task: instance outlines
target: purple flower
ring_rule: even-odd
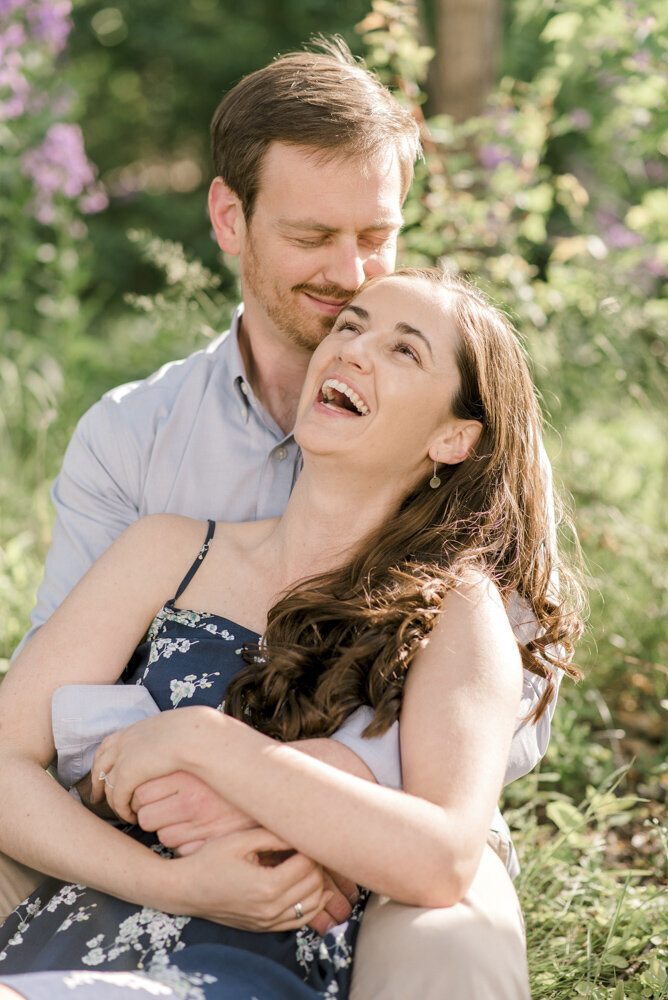
[[[647,261],[647,269],[654,277],[663,278],[668,277],[668,264],[667,264],[656,257],[650,257]]]
[[[47,47],[54,56],[62,50],[71,26],[69,19],[71,7],[70,0],[0,0],[0,17],[3,29],[0,33],[0,121],[9,121],[33,110],[30,104],[31,85],[26,67],[30,65],[29,57],[33,54],[36,47]]]
[[[49,129],[42,145],[26,153],[23,158],[24,172],[32,178],[39,190],[49,194],[60,191],[71,198],[81,194],[85,186],[93,181],[94,177],[93,171],[85,156],[81,131],[78,125],[59,123]]]
[[[609,226],[605,232],[605,243],[612,249],[629,249],[639,245],[644,241],[641,235],[629,229],[620,222],[616,222]]]
[[[97,185],[84,194],[79,201],[79,207],[84,214],[94,214],[104,210],[109,205],[108,197],[102,185]]]
[[[16,50],[20,49],[26,42],[26,35],[22,24],[16,22],[8,25],[4,33],[0,33],[0,59],[7,52],[13,49]]]
[[[25,0],[0,0],[0,16],[5,17],[5,18],[12,14],[16,10],[25,6]]]
[[[106,196],[101,186],[96,183],[96,172],[86,156],[80,127],[74,124],[58,123],[51,126],[42,144],[28,151],[22,158],[23,173],[33,181],[35,196],[33,211],[38,220],[46,224],[53,222],[57,214],[54,200],[57,195],[62,195],[71,200],[82,198],[86,204],[79,206],[88,213],[99,211],[106,206]]]
[[[511,161],[511,156],[507,149],[501,146],[493,144],[488,144],[481,147],[479,151],[479,158],[483,167],[492,170],[497,168],[501,163]]]
[[[71,28],[69,17],[71,10],[71,0],[0,0],[0,17],[7,27],[5,38],[9,32],[23,32],[23,27],[18,18],[27,24],[31,39],[48,47],[56,54],[62,51]],[[25,43],[25,33],[20,40],[11,42],[17,47]],[[13,24],[9,23],[13,16],[15,19]]]
[[[0,122],[18,118],[24,111],[30,91],[30,86],[22,70],[23,62],[21,55],[15,51],[10,51],[5,56],[0,67],[0,115]]]
[[[56,54],[63,49],[71,27],[69,16],[71,9],[71,3],[67,0],[35,0],[26,9],[26,16],[33,35],[37,40],[46,43]]]

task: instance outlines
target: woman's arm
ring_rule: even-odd
[[[158,521],[134,525],[112,546],[20,654],[0,687],[0,795],[3,805],[0,821],[0,839],[4,850],[35,868],[69,879],[80,880],[106,888],[99,881],[103,871],[118,891],[138,858],[146,853],[138,844],[127,845],[121,834],[88,815],[44,772],[55,754],[51,726],[51,699],[56,688],[69,683],[111,683],[116,681],[136,644],[161,603],[154,577],[155,549],[163,528]]]
[[[274,894],[273,915],[289,908],[284,897],[294,883],[321,897],[322,877],[309,859],[297,857],[274,869],[264,869],[257,863],[257,851],[285,849],[289,845],[266,831],[242,833],[228,846],[233,873],[224,870],[220,844],[215,850],[221,885],[208,870],[202,898],[195,898],[196,872],[211,859],[213,847],[204,858],[167,861],[90,813],[68,795],[45,771],[55,754],[50,720],[52,693],[63,684],[114,683],[166,596],[173,593],[204,536],[201,523],[162,515],[136,523],[117,540],[21,652],[0,688],[0,846],[11,856],[50,875],[85,884],[133,902],[175,912],[192,913],[228,922],[226,882],[232,885],[237,911],[241,902],[240,887],[251,878],[262,904]]]
[[[188,708],[140,723],[104,742],[93,766],[111,774],[115,789],[107,789],[107,796],[118,813],[128,816],[133,790],[143,781],[174,769],[191,771],[256,820],[319,862],[401,902],[434,906],[451,905],[464,895],[479,863],[488,826],[499,794],[521,690],[520,656],[497,591],[484,581],[451,591],[443,605],[441,620],[409,671],[401,722],[405,794],[380,787],[341,772],[258,733],[242,723],[208,709]],[[223,770],[217,764],[224,757],[235,760],[235,768]],[[158,752],[147,756],[141,748],[150,743]]]

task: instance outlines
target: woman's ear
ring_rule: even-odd
[[[482,424],[478,421],[472,420],[456,419],[442,432],[429,449],[429,456],[432,461],[444,464],[457,464],[465,460],[471,453],[478,441],[482,430]]]
[[[232,255],[238,255],[241,249],[242,233],[245,226],[243,211],[239,197],[227,186],[221,177],[216,177],[211,184],[208,197],[208,206],[211,223],[219,246],[226,253]]]

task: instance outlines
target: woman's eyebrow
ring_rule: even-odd
[[[361,319],[365,321],[369,321],[369,313],[361,307],[351,304],[347,304],[341,312],[349,311],[348,310],[352,311]]]
[[[433,361],[433,353],[429,340],[419,329],[415,328],[404,322],[398,322],[395,327],[395,331],[405,335],[414,335],[420,338],[425,344]]]

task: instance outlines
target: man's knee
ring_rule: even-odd
[[[24,899],[44,880],[45,876],[15,861],[4,854],[0,854],[0,924],[4,922],[13,909]]]
[[[351,1000],[474,1000],[527,1000],[529,994],[523,923],[517,898],[507,873],[493,852],[486,848],[476,879],[464,900],[455,906],[442,909],[426,909],[403,906],[383,897],[371,896],[363,921],[356,950]]]

